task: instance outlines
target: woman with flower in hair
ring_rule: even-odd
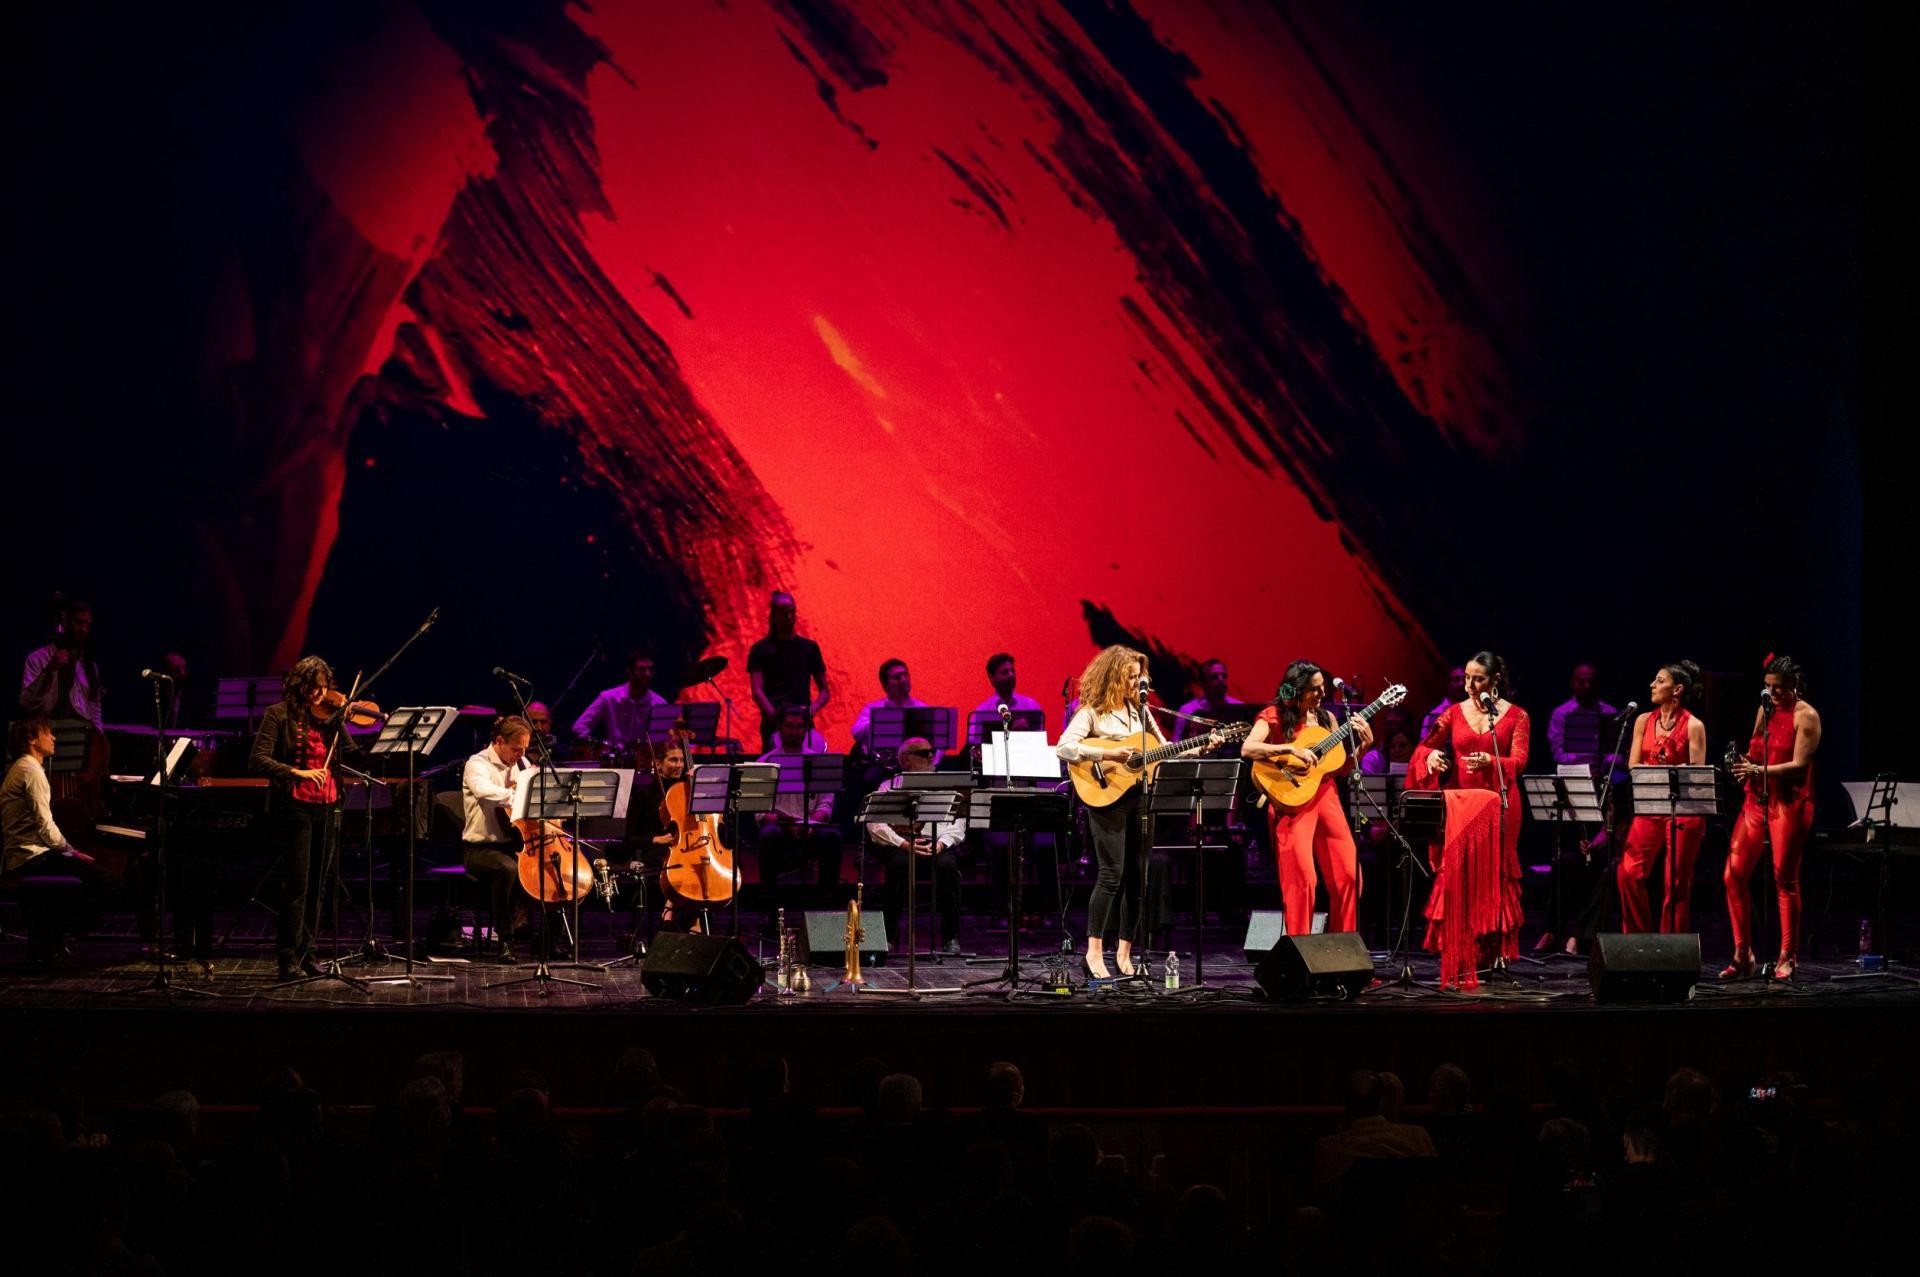
[[[1795,971],[1801,907],[1799,869],[1814,817],[1812,759],[1821,739],[1821,717],[1805,699],[1802,668],[1789,656],[1770,657],[1763,676],[1767,701],[1758,709],[1747,753],[1732,758],[1729,770],[1746,786],[1746,796],[1732,835],[1724,878],[1734,951],[1731,963],[1718,974],[1721,980],[1748,978],[1755,973],[1750,881],[1764,850],[1770,845],[1780,917],[1780,949],[1772,974],[1775,981],[1790,981]]]

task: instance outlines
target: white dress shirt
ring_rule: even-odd
[[[642,697],[634,698],[628,684],[623,683],[600,693],[574,723],[573,732],[576,737],[594,737],[619,746],[644,740],[649,707],[669,703],[659,693],[649,690]]]
[[[883,707],[904,708],[928,708],[927,703],[911,695],[905,702],[896,702],[884,697],[869,702],[861,709],[851,728],[851,734],[857,745],[870,751],[871,723],[873,711]]]
[[[511,769],[498,755],[492,744],[469,757],[463,771],[464,843],[512,842],[515,837],[510,811],[515,792],[513,781],[517,774],[528,770],[528,763],[524,757]]]
[[[932,829],[937,851],[950,849],[965,837],[965,821],[938,822]],[[871,839],[891,847],[903,847],[908,841],[895,826],[887,823],[873,822],[867,824],[866,829]],[[900,786],[900,776],[896,774],[874,792],[881,792],[896,789]],[[956,789],[963,778],[956,776]]]
[[[23,666],[21,704],[28,714],[55,718],[77,717],[100,727],[103,721],[100,691],[91,684],[87,671],[87,662],[76,655],[69,666],[71,677],[68,704],[58,704],[57,673],[50,674],[39,695],[30,697],[29,690],[53,664],[56,646],[50,643],[30,653]]]
[[[4,829],[4,870],[9,873],[48,850],[66,846],[66,839],[54,821],[50,807],[50,788],[44,767],[37,757],[28,752],[15,760],[0,785],[0,829]]]

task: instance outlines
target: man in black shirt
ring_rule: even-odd
[[[773,750],[777,739],[781,706],[793,705],[805,707],[810,728],[812,719],[829,702],[830,694],[823,657],[818,643],[795,633],[797,610],[792,594],[779,590],[770,597],[768,634],[751,647],[747,667],[751,679],[753,695],[761,716],[762,751]]]

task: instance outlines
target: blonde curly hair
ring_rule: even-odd
[[[1112,645],[1099,652],[1084,669],[1079,682],[1079,702],[1097,715],[1119,710],[1129,703],[1129,666],[1137,663],[1143,672],[1147,667],[1147,657],[1142,652],[1120,645]]]

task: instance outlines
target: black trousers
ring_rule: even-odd
[[[323,914],[327,840],[331,829],[331,806],[289,800],[277,816],[277,839],[279,846],[279,894],[281,905],[277,919],[277,956],[282,966],[289,966],[311,953],[314,946],[312,921]]]
[[[504,940],[511,940],[513,932],[513,912],[521,893],[518,875],[518,844],[465,842],[463,846],[463,865],[467,872],[480,881],[487,891],[494,930]]]
[[[1140,792],[1138,788],[1108,807],[1087,807],[1088,827],[1096,860],[1097,875],[1088,910],[1088,933],[1090,937],[1125,938],[1137,947],[1145,944],[1144,930],[1140,925],[1139,907],[1142,871],[1145,867],[1144,849],[1140,845]]]
[[[956,940],[958,935],[960,908],[960,880],[958,859],[954,848],[946,848],[931,856],[920,855],[913,868],[916,887],[924,893],[924,883],[932,877],[934,910],[938,921],[940,942]],[[884,857],[885,871],[884,905],[894,927],[904,930],[906,917],[909,852],[904,848],[875,844],[873,850],[876,855]]]
[[[112,888],[115,880],[97,861],[81,858],[69,849],[54,849],[34,856],[6,876],[17,881],[45,877],[66,877],[78,880],[82,888],[80,898],[68,908],[50,910],[39,896],[29,896],[31,903],[25,904],[29,934],[57,940],[62,931],[70,929],[77,934],[89,933],[99,920],[106,892]]]
[[[777,822],[769,821],[758,826],[757,853],[761,885],[769,899],[777,899],[780,874],[795,861],[813,861],[815,865],[815,881],[823,887],[838,884],[843,859],[841,835],[837,829],[816,827],[809,831],[789,830]]]

